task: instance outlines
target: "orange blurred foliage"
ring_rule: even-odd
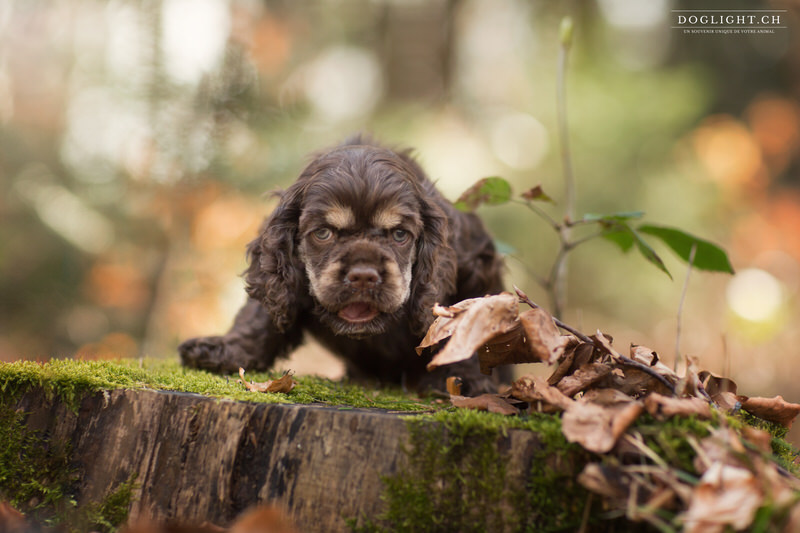
[[[716,115],[706,118],[692,134],[692,143],[699,160],[707,171],[710,178],[719,183],[725,188],[749,188],[753,186],[760,188],[765,185],[767,176],[763,162],[761,148],[755,137],[743,123],[728,115]]]
[[[78,348],[74,356],[76,359],[85,360],[110,360],[122,358],[133,358],[137,356],[138,352],[138,344],[129,334],[122,332],[113,332],[105,336],[99,341],[85,344]]]
[[[800,262],[800,198],[800,192],[787,190],[782,190],[779,195],[771,195],[756,205],[754,211],[736,221],[733,227],[732,243],[733,251],[738,257],[749,258],[756,256],[759,252],[771,250],[783,250]]]
[[[166,324],[170,331],[182,338],[198,335],[204,332],[211,332],[219,330],[223,325],[231,320],[232,316],[224,316],[219,304],[217,293],[209,288],[196,296],[170,300],[166,313]]]
[[[135,265],[132,261],[99,261],[90,268],[85,280],[85,289],[90,299],[101,307],[135,310],[142,310],[149,299],[149,290],[146,276],[139,265]]]
[[[249,50],[252,58],[260,71],[266,74],[276,74],[286,66],[291,49],[291,33],[286,24],[274,18],[266,16],[259,19],[255,24]]]
[[[257,206],[240,196],[229,196],[215,199],[200,209],[192,223],[192,244],[196,249],[205,252],[222,247],[239,247],[244,249],[244,245],[256,235],[263,216],[263,211],[261,207]]]
[[[765,160],[768,164],[773,175],[779,174],[786,169],[800,146],[800,108],[796,102],[786,99],[775,97],[760,97],[749,105],[746,114],[753,136],[760,146]]]

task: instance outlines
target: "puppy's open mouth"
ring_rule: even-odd
[[[378,308],[367,302],[353,302],[342,308],[338,313],[339,317],[351,323],[361,323],[368,322],[375,318],[379,313]]]

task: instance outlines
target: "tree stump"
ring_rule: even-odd
[[[206,521],[223,526],[230,524],[243,510],[260,503],[272,503],[285,510],[303,532],[349,531],[348,519],[378,520],[387,505],[382,499],[385,478],[396,474],[407,464],[404,448],[409,441],[409,428],[405,417],[385,411],[339,408],[314,405],[260,404],[214,399],[195,394],[145,390],[111,390],[84,396],[76,413],[58,398],[33,388],[15,399],[13,407],[26,413],[26,427],[71,444],[71,458],[81,476],[77,493],[78,506],[99,500],[135,473],[136,485],[129,512],[130,518],[169,519],[195,523]],[[495,444],[508,477],[499,483],[524,487],[537,451],[542,450],[539,438],[531,431],[509,430],[498,434]]]

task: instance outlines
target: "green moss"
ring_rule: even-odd
[[[0,402],[0,501],[7,501],[36,524],[55,525],[69,531],[93,531],[112,532],[126,520],[133,493],[133,479],[119,485],[102,502],[92,503],[78,508],[74,496],[74,491],[79,479],[78,471],[70,464],[70,446],[37,431],[30,430],[25,424],[25,414],[14,410],[10,405]]]
[[[384,479],[385,512],[380,516],[350,520],[351,529],[360,532],[471,531],[577,531],[586,516],[591,530],[608,531],[652,531],[653,527],[645,523],[630,524],[618,513],[606,513],[601,498],[593,497],[577,482],[577,475],[588,462],[619,463],[617,456],[596,456],[567,441],[562,434],[560,416],[539,414],[517,417],[508,417],[475,411],[444,409],[435,413],[408,417],[410,439],[404,450],[404,457],[397,473]],[[646,415],[638,420],[632,429],[642,437],[645,444],[671,466],[681,479],[691,484],[699,480],[694,465],[695,451],[689,443],[690,436],[698,441],[709,435],[712,428],[720,426],[721,419],[708,421],[695,418],[676,418],[660,421]],[[503,439],[511,428],[535,432],[540,447],[532,451],[530,467],[520,475],[510,471],[499,450],[508,445]],[[780,522],[779,511],[767,506],[759,512],[770,520],[771,527]],[[675,514],[664,511],[662,518],[664,524],[674,523]]]
[[[556,531],[578,531],[582,522],[586,506],[591,504],[589,493],[577,481],[577,476],[585,465],[591,460],[591,455],[578,445],[567,442],[561,431],[560,418],[549,415],[539,415],[547,418],[547,426],[556,426],[556,432],[549,431],[542,433],[546,439],[542,441],[543,447],[534,453],[530,474],[525,490],[518,495],[517,504],[520,522],[525,527],[518,530],[547,532]]]
[[[24,415],[15,411],[9,406],[0,403],[0,500],[9,501],[12,506],[26,513],[40,514],[40,510],[52,508],[55,503],[64,501],[67,497],[66,488],[76,479],[74,471],[69,467],[69,450],[65,444],[50,441],[27,429]]]
[[[78,522],[78,528],[74,531],[99,531],[105,533],[114,531],[127,520],[129,510],[136,487],[136,476],[134,472],[127,481],[121,483],[104,498],[101,502],[88,504],[83,511],[83,515]]]
[[[383,515],[374,520],[350,521],[354,531],[438,532],[477,532],[503,530],[520,531],[569,531],[579,529],[588,494],[576,481],[576,476],[590,456],[578,446],[567,443],[562,433],[559,416],[537,414],[511,418],[495,414],[459,409],[446,409],[433,414],[408,417],[409,441],[404,449],[404,460],[397,473],[384,479],[386,508]],[[531,456],[532,462],[521,472],[510,472],[500,450],[509,444],[505,438],[511,428],[535,432],[540,446]]]
[[[687,437],[691,436],[698,440],[709,436],[712,428],[719,425],[715,422],[703,420],[693,417],[675,417],[662,421],[655,420],[652,416],[645,414],[634,425],[635,431],[642,435],[647,446],[672,466],[691,476],[697,476],[694,460],[696,454]]]
[[[203,371],[184,368],[175,361],[148,359],[142,361],[123,359],[115,361],[94,361],[52,360],[44,364],[27,361],[0,364],[0,392],[7,397],[16,395],[33,387],[42,387],[47,394],[58,396],[76,411],[84,394],[111,389],[149,389],[196,393],[206,396],[252,402],[273,403],[321,403],[354,407],[377,408],[401,411],[422,411],[431,409],[431,405],[410,398],[399,389],[366,390],[361,386],[314,377],[297,377],[299,385],[288,394],[249,392],[238,381],[238,376],[222,376]],[[277,374],[260,372],[245,375],[248,381],[261,382],[276,378]]]

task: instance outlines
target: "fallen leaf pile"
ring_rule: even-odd
[[[599,332],[589,338],[552,317],[518,290],[516,295],[506,293],[463,301],[451,307],[435,306],[436,319],[417,350],[420,354],[427,348],[446,342],[428,364],[428,370],[470,358],[476,351],[484,374],[501,365],[536,362],[548,363],[555,368],[549,378],[525,376],[515,380],[507,393],[465,398],[449,387],[453,406],[512,415],[527,412],[562,413],[562,431],[567,439],[598,455],[599,462],[587,464],[578,481],[589,490],[602,496],[608,507],[624,512],[630,520],[646,521],[659,528],[669,530],[677,523],[686,531],[707,533],[748,529],[754,522],[757,510],[766,506],[789,513],[788,524],[800,532],[800,481],[772,461],[769,433],[748,427],[739,434],[729,427],[723,413],[749,412],[753,416],[789,428],[800,411],[800,405],[786,402],[783,398],[752,398],[739,394],[735,382],[698,369],[693,360],[682,377],[661,362],[656,351],[634,344],[626,357],[615,350],[611,338]],[[648,447],[632,425],[644,412],[661,421],[675,416],[717,420],[719,428],[702,441],[688,439],[696,455],[694,473],[681,471]],[[520,313],[519,301],[532,307]]]

